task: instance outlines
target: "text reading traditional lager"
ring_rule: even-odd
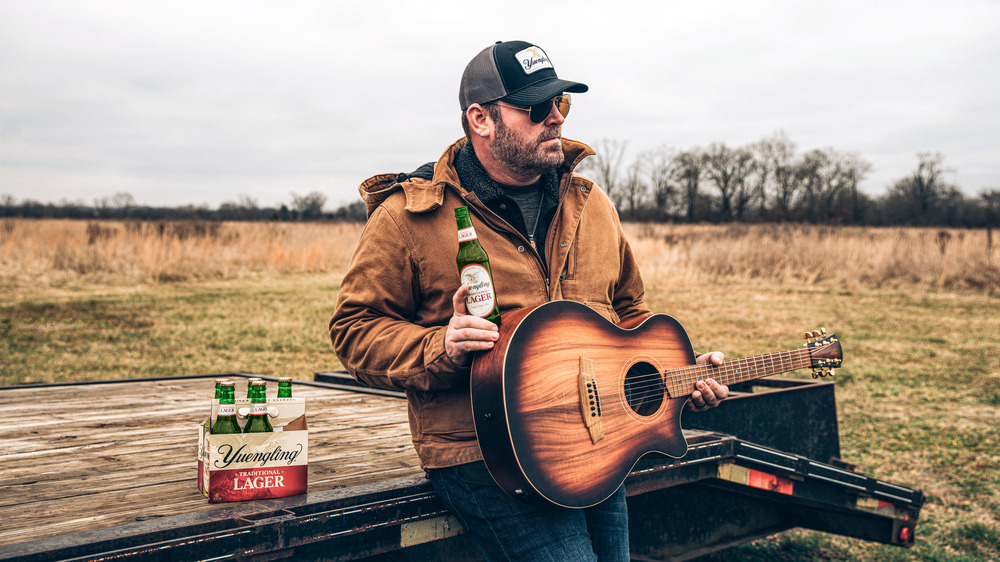
[[[462,283],[469,285],[469,292],[466,301],[467,307],[470,314],[484,318],[498,325],[500,324],[500,313],[494,284],[487,254],[480,244],[471,220],[468,207],[460,207],[455,209],[458,230],[459,248],[456,260]]]

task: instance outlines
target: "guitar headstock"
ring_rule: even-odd
[[[811,359],[811,367],[813,371],[813,378],[829,376],[834,376],[834,369],[841,366],[843,357],[841,345],[835,334],[827,335],[824,328],[803,334],[806,341],[804,345],[809,351]]]

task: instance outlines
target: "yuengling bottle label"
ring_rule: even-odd
[[[484,318],[488,316],[493,312],[495,305],[495,292],[489,272],[481,265],[473,263],[465,266],[460,273],[462,283],[469,285],[469,293],[466,302],[470,314]]]

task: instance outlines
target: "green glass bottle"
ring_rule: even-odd
[[[280,377],[278,380],[279,383],[277,395],[277,398],[292,398],[292,393],[291,387],[292,377]]]
[[[222,383],[230,381],[227,379],[221,378],[215,380],[215,400],[221,400],[222,388]],[[211,419],[209,418],[204,421],[204,429],[206,433],[210,433],[210,427]]]
[[[246,423],[242,433],[274,432],[269,419],[266,398],[266,386],[264,381],[257,381],[252,384],[251,399],[251,408],[247,423]]]
[[[215,399],[221,399],[222,387],[222,383],[229,382],[229,379],[221,378],[223,379],[215,379]]]
[[[220,384],[221,389],[220,400],[216,421],[211,430],[211,434],[223,434],[242,433],[236,419],[235,396],[235,383],[227,381]]]
[[[249,378],[247,381],[247,398],[252,400],[252,396],[253,386],[256,382],[262,381],[262,378]]]
[[[470,314],[484,318],[498,325],[500,324],[500,313],[488,256],[479,242],[467,207],[460,207],[455,209],[458,230],[459,248],[456,260],[460,275],[461,283],[469,285],[469,293],[466,300],[466,304]]]

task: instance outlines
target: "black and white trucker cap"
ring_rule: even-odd
[[[498,100],[517,105],[532,105],[543,102],[564,92],[583,93],[589,89],[586,84],[559,79],[549,58],[540,47],[523,41],[498,42],[483,50],[470,61],[463,74],[460,86],[459,99],[462,112],[475,103],[481,104]]]

